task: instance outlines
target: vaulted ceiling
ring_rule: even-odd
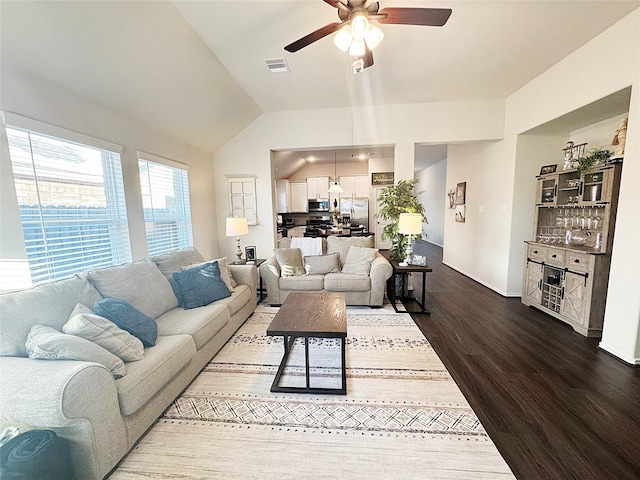
[[[188,144],[213,152],[264,112],[294,109],[309,109],[357,105],[449,101],[506,97],[638,7],[638,0],[620,1],[469,1],[381,0],[381,7],[414,6],[453,8],[453,13],[444,28],[382,25],[386,38],[374,52],[375,64],[357,78],[368,86],[363,94],[354,93],[349,56],[335,48],[331,35],[291,55],[282,48],[302,36],[337,19],[336,9],[321,0],[257,1],[22,1],[0,1],[2,66],[21,69],[61,85],[90,100],[122,114],[137,119]],[[263,60],[283,57],[291,68],[289,73],[271,74]]]

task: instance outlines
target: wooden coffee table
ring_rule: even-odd
[[[284,354],[270,390],[274,392],[301,393],[334,394],[346,395],[346,342],[347,330],[345,297],[343,293],[323,292],[295,292],[288,295],[267,330],[267,336],[284,336]],[[314,388],[310,386],[309,363],[309,337],[326,338],[341,338],[341,371],[342,379],[340,388]],[[306,387],[280,386],[279,382],[292,349],[296,337],[304,337],[305,355],[305,375]]]

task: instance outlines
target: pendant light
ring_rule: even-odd
[[[334,152],[334,184],[328,189],[328,193],[344,193],[343,189],[339,184],[337,180],[337,156],[335,150]]]

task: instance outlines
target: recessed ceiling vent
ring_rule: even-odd
[[[275,58],[271,59],[266,59],[264,60],[271,73],[284,73],[290,71],[288,66],[284,58]]]

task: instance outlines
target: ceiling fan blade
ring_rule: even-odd
[[[443,26],[447,21],[452,13],[452,9],[422,8],[391,7],[385,8],[379,11],[378,15],[382,16],[386,14],[386,18],[377,18],[378,22],[382,24],[402,24],[428,26]]]
[[[335,8],[338,8],[338,3],[340,3],[336,0],[324,0],[324,2],[330,5]]]
[[[286,51],[293,53],[326,36],[338,30],[342,23],[335,22],[324,26],[284,47]]]
[[[363,56],[364,64],[363,68],[367,68],[373,65],[374,63],[372,51],[368,46],[365,49],[365,55]]]

